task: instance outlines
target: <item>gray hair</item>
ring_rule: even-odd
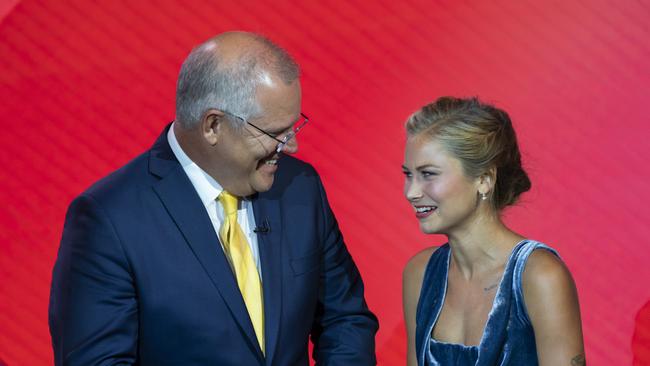
[[[269,73],[279,76],[282,81],[289,84],[299,77],[299,67],[291,56],[283,49],[264,37],[256,34],[249,34],[262,47],[251,47],[241,52],[235,60],[225,61],[219,51],[219,40],[211,39],[193,49],[182,65],[177,82],[176,105],[176,119],[184,128],[189,129],[197,126],[206,111],[212,108],[218,109],[243,118],[247,120],[262,113],[255,96],[257,87]],[[241,126],[243,121],[238,121]]]

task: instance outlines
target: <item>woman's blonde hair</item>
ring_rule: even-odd
[[[483,103],[475,97],[468,98],[442,97],[431,103],[426,105],[409,117],[406,124],[408,137],[424,134],[437,140],[448,152],[461,161],[465,174],[469,177],[475,178],[489,173],[493,167],[496,172],[494,189],[490,194],[490,201],[497,211],[516,202],[521,193],[528,191],[531,187],[531,183],[521,164],[521,157],[512,123],[507,113],[491,105]]]

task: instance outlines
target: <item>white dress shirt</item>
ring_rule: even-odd
[[[224,211],[222,205],[218,203],[217,197],[224,190],[219,183],[202,169],[188,157],[182,149],[175,136],[174,131],[175,121],[169,129],[167,136],[168,141],[175,156],[181,165],[190,180],[203,204],[214,228],[215,234],[218,235],[221,225],[224,220]],[[257,235],[254,231],[255,225],[252,203],[250,200],[240,199],[238,208],[237,217],[238,222],[242,230],[246,237],[259,273],[261,278],[261,269],[258,246]]]

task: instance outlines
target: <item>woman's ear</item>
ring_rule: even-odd
[[[478,188],[478,193],[481,195],[488,195],[494,190],[496,183],[496,167],[491,167],[491,168],[480,176],[479,175]]]

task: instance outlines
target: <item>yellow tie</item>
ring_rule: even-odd
[[[263,353],[265,353],[264,330],[264,319],[261,283],[260,277],[248,243],[244,234],[240,226],[237,221],[237,216],[238,198],[223,190],[218,199],[224,208],[225,218],[219,232],[226,254],[229,259],[235,274],[240,291],[242,295],[255,331],[260,346]]]

